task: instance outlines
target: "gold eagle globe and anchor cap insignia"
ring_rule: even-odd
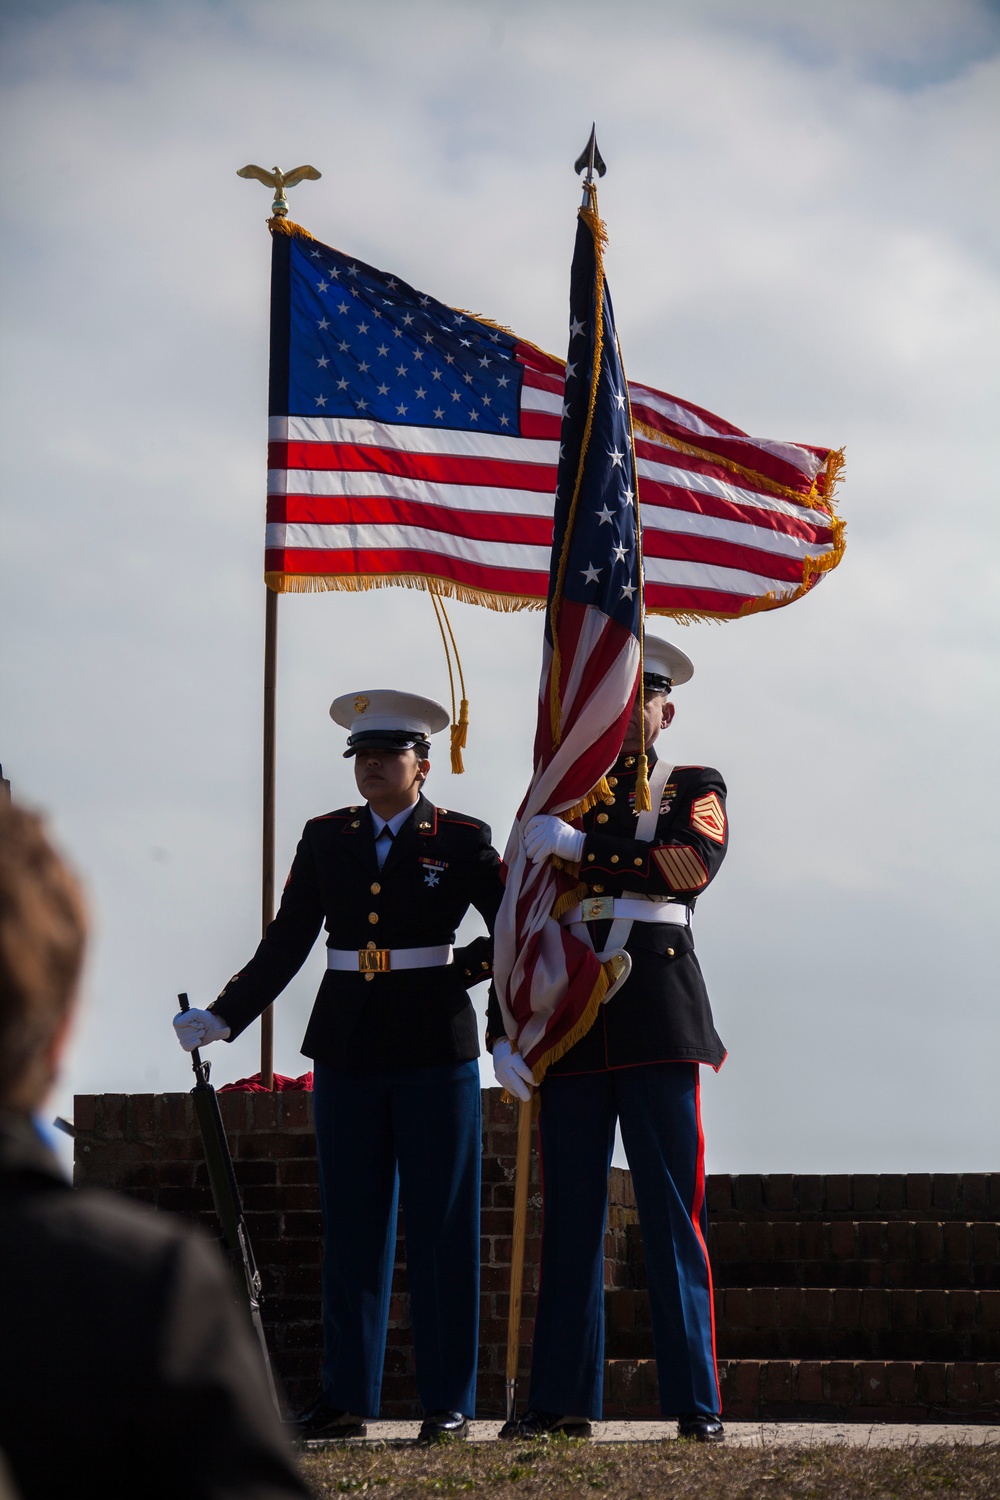
[[[390,749],[401,750],[419,747],[428,750],[431,735],[448,727],[451,718],[445,708],[434,700],[413,693],[387,689],[373,689],[365,692],[344,694],[335,699],[329,710],[332,720],[350,730],[344,758],[349,758],[366,749]]]

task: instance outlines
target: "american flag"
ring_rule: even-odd
[[[581,209],[571,275],[569,356],[563,416],[533,778],[507,843],[505,892],[495,929],[494,978],[506,1030],[540,1082],[546,1068],[590,1028],[614,974],[588,946],[555,920],[552,913],[579,900],[576,873],[527,860],[522,832],[536,814],[561,814],[571,822],[596,799],[605,774],[619,754],[639,680],[642,618],[642,559],[637,523],[636,479],[627,388],[616,339],[611,301],[603,273],[602,226],[596,215],[596,193],[590,189],[591,206]]]
[[[547,594],[562,410],[573,367],[483,319],[450,307],[398,279],[326,246],[287,220],[273,222],[269,476],[265,565],[267,584],[277,592],[413,584],[504,609],[543,607]],[[795,600],[839,561],[843,548],[842,526],[830,502],[841,455],[824,448],[758,440],[692,404],[630,381],[644,539],[646,610],[678,616],[730,618]]]

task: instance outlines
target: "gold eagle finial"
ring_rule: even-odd
[[[273,217],[284,218],[288,213],[288,205],[284,190],[295,186],[304,179],[319,180],[322,174],[310,165],[302,165],[285,174],[276,166],[270,171],[254,164],[249,164],[236,172],[242,178],[258,180],[274,190],[275,195],[272,207]]]

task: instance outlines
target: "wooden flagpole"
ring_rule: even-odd
[[[272,235],[270,331],[269,412],[285,414],[288,410],[288,306],[287,241],[283,242],[284,258],[277,257],[273,224],[288,217],[286,190],[305,180],[319,180],[322,174],[310,165],[301,165],[289,172],[249,164],[237,171],[238,177],[257,180],[274,191],[271,221]],[[277,592],[266,588],[263,727],[262,866],[262,932],[266,930],[274,914],[275,817],[275,710],[277,655]],[[273,1089],[273,1006],[268,1006],[261,1016],[261,1082],[267,1090]]]
[[[516,1386],[519,1356],[522,1295],[532,1132],[536,1096],[519,1104],[509,1303],[506,1369],[506,1418],[509,1422],[514,1417],[516,1402]]]
[[[508,1324],[506,1375],[506,1414],[508,1423],[513,1418],[516,1404],[516,1384],[519,1354],[521,1310],[530,1162],[532,1124],[539,1100],[536,1090],[531,1099],[520,1104],[519,1110]],[[577,175],[586,169],[583,203],[586,207],[591,201],[594,172],[603,177],[607,169],[597,146],[595,123],[583,152],[574,165]]]
[[[263,714],[262,872],[262,933],[266,930],[274,915],[276,745],[276,696],[278,593],[266,587]],[[273,1089],[273,1005],[269,1005],[261,1016],[261,1082],[265,1089]]]

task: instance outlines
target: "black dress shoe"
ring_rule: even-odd
[[[425,1414],[416,1442],[421,1445],[427,1445],[451,1438],[462,1439],[467,1438],[469,1427],[468,1419],[460,1412],[444,1410],[436,1410]]]
[[[367,1428],[364,1420],[346,1411],[330,1407],[321,1392],[311,1405],[292,1418],[289,1424],[295,1436],[303,1441],[341,1439],[366,1436]]]
[[[716,1414],[691,1413],[680,1416],[678,1420],[678,1437],[685,1439],[692,1439],[699,1442],[707,1443],[722,1442],[725,1438],[724,1428],[720,1417]]]
[[[529,1410],[521,1418],[514,1418],[504,1424],[498,1435],[500,1439],[514,1440],[546,1439],[552,1435],[562,1435],[575,1438],[590,1438],[592,1430],[590,1421],[585,1418],[533,1410]]]

